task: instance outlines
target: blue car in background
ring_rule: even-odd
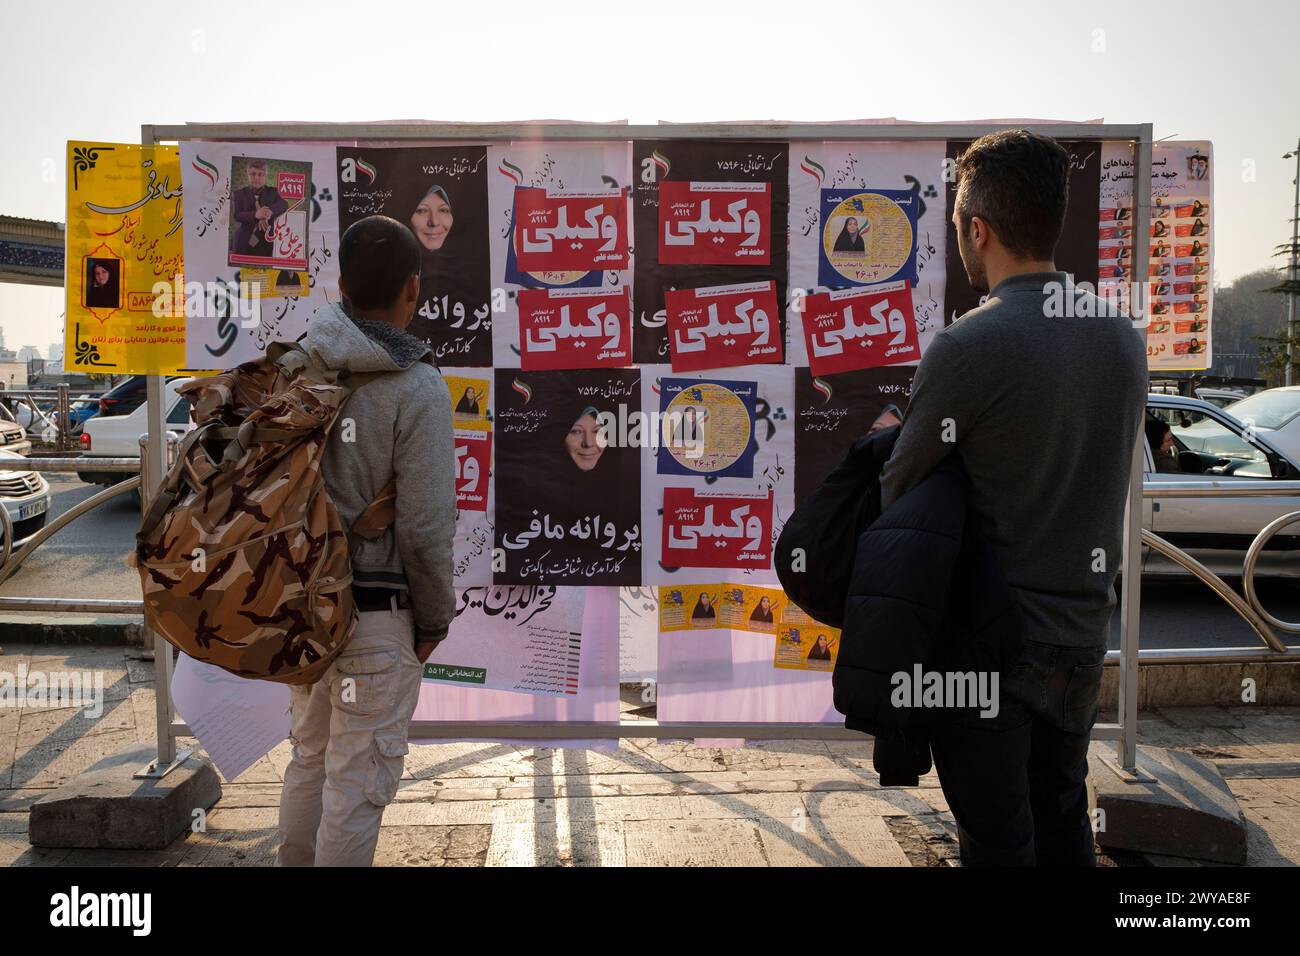
[[[75,434],[79,433],[88,419],[98,414],[100,409],[98,399],[84,397],[70,403],[69,416],[71,426],[70,433]],[[57,412],[52,417],[57,424]]]
[[[70,403],[69,417],[70,421],[70,434],[75,435],[81,432],[86,421],[98,415],[116,416],[129,414],[145,402],[147,397],[147,376],[137,375],[126,379],[98,398],[83,396]]]

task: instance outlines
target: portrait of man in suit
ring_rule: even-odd
[[[231,195],[231,213],[232,227],[230,245],[231,255],[273,258],[273,241],[277,220],[288,210],[288,202],[280,196],[276,187],[267,184],[267,165],[265,160],[249,159],[244,166],[248,184],[236,190]]]

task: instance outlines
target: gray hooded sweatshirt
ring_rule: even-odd
[[[449,390],[436,368],[424,360],[432,351],[423,342],[387,323],[349,317],[337,303],[317,309],[300,344],[323,367],[359,373],[390,371],[361,385],[348,400],[329,437],[322,464],[325,485],[347,528],[396,475],[396,521],[377,541],[351,537],[354,584],[408,592],[411,602],[417,643],[444,639],[454,614],[453,544],[456,516],[454,438]]]

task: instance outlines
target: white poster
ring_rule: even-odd
[[[644,584],[653,585],[708,583],[724,578],[746,584],[778,585],[771,561],[772,548],[794,506],[794,369],[788,365],[749,366],[705,372],[673,373],[669,365],[642,365],[642,409],[652,416],[646,428],[657,430],[658,446],[641,448],[641,501]],[[715,524],[729,523],[738,509],[745,509],[746,524],[758,516],[763,543],[751,549],[732,546],[737,539],[721,528],[715,533],[696,522],[675,525],[665,532],[666,502],[671,506],[675,497],[688,497],[698,504],[695,514],[707,523],[706,514],[713,515]],[[674,432],[690,429],[689,418],[671,419],[687,391],[671,401],[665,393],[665,382],[702,382],[716,387],[701,402],[685,404],[689,416],[697,406],[703,453],[694,459],[689,450],[672,447]],[[751,425],[734,440],[721,434],[731,426],[721,419],[733,407],[739,417],[742,403]],[[664,543],[682,542],[676,553],[697,552],[700,564],[692,567],[664,554]],[[751,564],[740,559],[747,549],[761,558]],[[746,393],[754,385],[752,402]]]
[[[583,633],[584,589],[521,585],[464,588],[457,591],[458,608],[448,634],[425,663],[423,674],[425,681],[562,698],[577,696],[581,683],[584,637]]]
[[[1152,370],[1204,370],[1212,364],[1211,318],[1213,302],[1213,149],[1209,141],[1168,141],[1154,144],[1152,154],[1148,276],[1132,276],[1134,156],[1131,143],[1103,143],[1100,184],[1098,236],[1100,293],[1128,310],[1133,306],[1133,283],[1145,278],[1149,283],[1146,305],[1148,367]]]
[[[176,710],[227,781],[233,781],[288,736],[290,728],[290,697],[288,685],[240,677],[215,666],[197,661],[182,653],[177,658],[171,686],[172,700]]]
[[[186,363],[193,369],[228,368],[259,357],[271,341],[296,339],[304,332],[311,314],[324,303],[338,300],[338,250],[337,185],[334,144],[284,144],[184,141],[180,144],[183,185],[187,201],[184,229],[185,278],[187,283],[186,322]],[[198,297],[188,290],[202,288]]]
[[[831,222],[837,204],[827,205],[827,198],[842,193],[850,205],[856,193],[898,197],[915,208],[915,225],[910,248],[915,258],[908,263],[904,248],[898,273],[911,284],[915,327],[922,354],[944,323],[944,308],[946,227],[943,182],[945,141],[907,143],[828,142],[792,143],[789,171],[789,289],[787,362],[797,366],[809,365],[798,296],[885,281],[892,275],[862,273],[857,279],[841,267],[836,281],[824,284],[820,282],[839,241],[846,245],[866,240],[864,256],[871,259],[870,215],[840,216]],[[852,235],[827,235],[830,227]],[[901,228],[904,218],[894,214]]]
[[[658,602],[657,589],[653,587],[624,587],[619,589],[619,681],[645,684],[656,681],[657,669]],[[654,700],[646,700],[647,705]]]
[[[489,147],[489,231],[493,288],[506,290],[506,312],[493,315],[494,365],[498,368],[521,368],[518,296],[520,289],[596,289],[621,290],[631,284],[631,142],[617,141],[605,143],[526,142]],[[565,255],[582,257],[582,250],[571,248],[581,242],[586,222],[565,219],[566,197],[581,197],[586,201],[624,194],[622,221],[612,237],[619,254],[609,261],[613,267],[588,268],[606,252],[587,257],[592,261],[565,261]],[[528,224],[543,213],[530,204],[535,202],[562,217],[548,226],[549,238],[525,233]],[[550,257],[554,268],[537,268],[538,260]],[[537,251],[543,240],[547,245],[545,256]]]

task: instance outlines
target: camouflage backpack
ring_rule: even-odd
[[[316,682],[350,639],[356,623],[347,533],[325,487],[320,465],[328,434],[350,393],[381,372],[351,375],[320,369],[296,344],[273,343],[266,358],[183,386],[179,391],[191,401],[196,427],[183,439],[174,462],[145,515],[137,537],[136,562],[142,578],[146,624],[186,654],[241,676],[291,684]],[[395,484],[391,482],[354,523],[351,533],[376,539],[395,519]]]

